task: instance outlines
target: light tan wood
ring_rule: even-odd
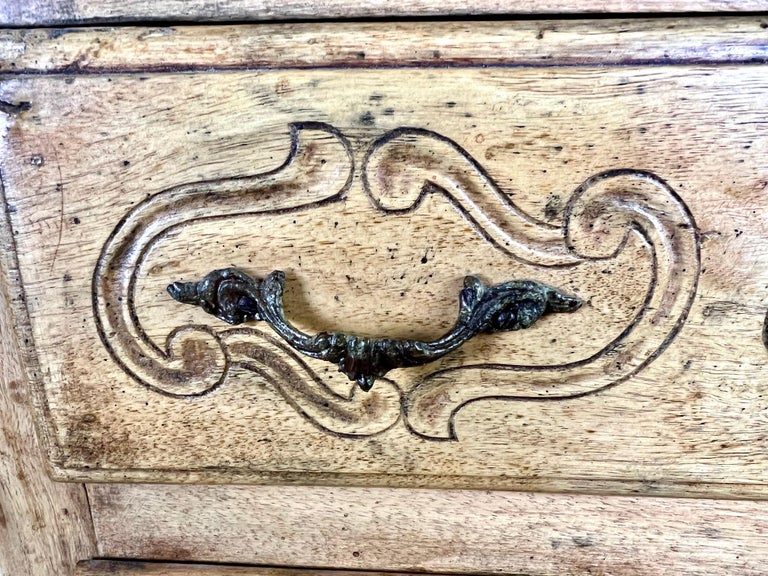
[[[383,576],[383,573],[345,571],[266,568],[204,565],[200,564],[158,563],[133,562],[106,560],[95,560],[81,563],[77,569],[76,576],[123,576],[127,575],[132,576]],[[402,574],[402,576],[414,576],[412,575]]]
[[[103,485],[89,488],[102,555],[117,558],[146,557],[169,559],[379,570],[524,574],[552,576],[602,574],[614,576],[699,575],[723,574],[763,576],[768,556],[765,540],[768,529],[768,509],[764,503],[625,497],[604,497],[464,491],[250,487]]]
[[[411,66],[550,66],[595,64],[752,63],[764,61],[768,22],[764,16],[721,18],[589,20],[500,21],[446,22],[362,23],[351,25],[343,23],[259,25],[222,27],[210,26],[185,26],[0,31],[0,71],[10,73],[39,72],[68,74],[118,72],[197,71],[206,72],[268,68]]]
[[[160,3],[148,0],[28,0],[21,2],[14,0],[1,0],[0,5],[0,26],[77,24],[81,23],[169,21],[224,21],[299,19],[325,19],[375,17],[436,16],[450,15],[456,18],[473,15],[579,13],[733,12],[765,10],[765,4],[760,0],[604,0],[600,2],[589,2],[585,0],[521,0],[511,3],[500,0],[474,0],[470,2],[459,0],[433,0],[352,2],[348,0],[167,0]]]
[[[767,484],[762,389],[768,353],[761,338],[768,294],[765,223],[757,216],[765,207],[764,130],[768,69],[762,66],[515,67],[513,57],[502,67],[327,69],[242,71],[223,74],[115,74],[10,78],[2,86],[2,100],[13,105],[1,161],[39,366],[40,403],[56,474],[65,479],[309,483],[606,491],[763,497]],[[530,277],[564,289],[589,303],[576,314],[547,317],[529,331],[478,337],[457,353],[425,368],[394,371],[369,394],[358,393],[334,368],[313,359],[302,365],[274,346],[267,327],[224,333],[229,360],[208,337],[186,327],[170,345],[190,363],[181,375],[163,371],[160,346],[175,327],[204,324],[223,331],[225,324],[167,297],[165,286],[232,264],[254,274],[287,270],[287,315],[306,331],[345,330],[382,336],[432,338],[451,327],[463,275],[473,273],[493,282]],[[368,26],[345,32],[347,43],[372,44]],[[445,189],[410,208],[426,179]],[[602,218],[601,197],[618,201]],[[536,265],[511,258],[488,239]],[[745,46],[766,33],[756,26]],[[136,269],[136,290],[125,284]]]
[[[90,514],[83,486],[55,483],[50,479],[46,458],[35,433],[35,421],[31,409],[30,386],[22,368],[23,362],[19,348],[19,341],[29,334],[16,332],[11,313],[11,303],[19,304],[18,278],[12,247],[0,242],[0,574],[7,576],[60,576],[71,574],[77,562],[95,556],[95,543]],[[0,228],[5,228],[5,214],[0,219]]]

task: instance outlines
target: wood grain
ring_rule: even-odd
[[[385,573],[323,570],[312,570],[246,567],[150,562],[134,562],[107,560],[95,560],[81,563],[78,567],[75,576],[184,576],[382,576]],[[416,576],[403,574],[401,576]]]
[[[274,25],[188,26],[6,30],[0,30],[0,71],[7,73],[35,73],[88,74],[110,72],[208,71],[249,70],[272,68],[396,67],[497,66],[567,66],[597,64],[754,64],[766,61],[765,45],[768,41],[768,19],[762,16],[724,18],[568,20],[445,22],[360,23],[286,24]]]
[[[0,159],[41,374],[38,384],[51,458],[60,477],[68,479],[427,486],[762,497],[766,494],[765,403],[761,392],[768,356],[761,335],[768,300],[764,210],[767,177],[762,161],[768,142],[762,129],[768,85],[766,66],[685,65],[518,67],[511,56],[505,66],[281,69],[230,72],[12,76],[2,84],[2,101],[15,105]],[[164,290],[172,281],[199,279],[211,269],[237,265],[255,276],[279,268],[288,272],[287,314],[303,331],[342,330],[377,336],[432,338],[451,327],[463,276],[476,273],[491,282],[530,277],[580,296],[589,304],[576,314],[550,316],[526,332],[488,335],[430,367],[396,371],[364,396],[327,364],[293,357],[258,324],[232,331],[200,310],[178,304]],[[369,27],[345,31],[347,44],[366,44]],[[766,34],[755,24],[744,45]],[[424,181],[436,183],[431,194],[420,196]]]
[[[62,77],[17,79],[6,83],[7,100],[33,102],[11,125],[4,164],[11,214],[49,410],[54,464],[64,478],[309,482],[556,489],[636,487],[668,494],[696,492],[705,484],[713,494],[762,495],[765,487],[764,406],[759,389],[767,359],[760,333],[765,314],[764,229],[759,215],[766,180],[760,158],[767,143],[760,125],[768,83],[764,68],[642,68],[544,70],[535,69],[437,70],[418,76],[407,70],[358,70],[351,85],[345,71],[277,71],[258,73],[86,77],[69,84]],[[456,434],[457,443],[419,438],[398,420],[397,388],[382,381],[370,396],[356,396],[344,418],[282,385],[301,386],[305,368],[295,363],[261,377],[239,369],[209,395],[205,379],[194,398],[163,396],[175,391],[153,377],[142,387],[111,358],[94,327],[91,282],[99,254],[114,227],[141,199],[181,183],[263,172],[279,166],[289,151],[288,124],[319,119],[344,128],[356,156],[374,139],[401,126],[425,126],[461,144],[506,189],[525,212],[545,221],[553,197],[563,204],[584,179],[613,168],[639,167],[663,176],[694,213],[702,252],[700,285],[683,330],[650,366],[620,385],[566,401],[546,401],[548,396],[580,395],[612,381],[614,369],[550,387],[533,373],[457,372],[455,387],[459,405],[497,381],[511,401],[472,402],[455,417],[430,410],[427,397],[414,396],[417,383],[437,368],[455,369],[463,363],[545,365],[589,357],[634,321],[649,287],[676,278],[689,286],[667,302],[662,328],[676,318],[699,265],[662,238],[654,249],[667,251],[655,277],[644,243],[631,242],[616,260],[593,260],[572,270],[525,265],[497,251],[441,195],[431,195],[416,211],[399,216],[376,213],[357,179],[343,201],[283,211],[286,195],[269,196],[254,209],[277,207],[270,217],[229,218],[226,225],[186,224],[152,248],[136,291],[137,315],[148,338],[161,343],[172,327],[213,321],[202,312],[174,303],[164,292],[169,281],[199,278],[208,270],[234,264],[257,275],[278,267],[289,272],[288,313],[299,327],[310,332],[333,329],[400,337],[433,337],[451,325],[460,278],[472,272],[493,282],[530,277],[570,291],[593,303],[575,316],[553,316],[530,331],[489,336],[434,366],[392,373],[412,402],[408,424],[427,435]],[[310,369],[343,396],[350,389],[326,364],[308,361]],[[329,195],[337,189],[331,172],[344,163],[331,147],[322,168]],[[234,353],[250,357],[259,352],[233,332]],[[631,366],[652,349],[617,357],[617,372]],[[670,237],[689,245],[693,231],[683,220]],[[220,202],[200,205],[202,215],[225,206]],[[122,305],[95,294],[100,307]],[[652,186],[648,198],[665,197]],[[671,203],[667,217],[683,209]]]
[[[421,16],[450,16],[455,17],[523,14],[714,12],[758,11],[766,8],[762,0],[643,0],[639,1],[607,0],[597,3],[584,0],[521,0],[512,4],[499,0],[476,0],[469,2],[458,0],[423,0],[387,2],[379,0],[371,2],[355,3],[348,0],[194,0],[165,0],[161,3],[144,0],[121,2],[117,0],[32,0],[21,2],[2,0],[0,4],[0,25],[9,26],[34,25],[38,26],[114,22],[212,21],[217,22],[255,20],[366,18]]]
[[[13,246],[0,241],[0,573],[6,576],[59,576],[72,573],[76,562],[95,556],[95,543],[91,519],[84,488],[80,485],[66,485],[53,482],[49,476],[48,464],[36,434],[30,386],[23,368],[23,361],[19,347],[20,339],[29,334],[22,326],[17,332],[11,311],[12,307],[23,307],[18,288],[18,272],[15,266]],[[5,215],[0,220],[0,229],[6,229]]]
[[[116,558],[148,557],[173,561],[187,560],[377,570],[522,574],[555,576],[599,574],[625,576],[737,574],[741,576],[764,575],[768,552],[765,541],[768,524],[768,512],[764,503],[622,497],[599,497],[466,491],[250,487],[89,485],[101,555]]]

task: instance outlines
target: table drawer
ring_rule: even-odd
[[[51,462],[60,479],[331,484],[612,491],[759,497],[765,493],[768,271],[768,170],[766,25],[753,17],[733,20],[582,22],[290,26],[186,29],[88,30],[7,33],[3,49],[20,53],[1,82],[5,127],[1,165],[7,221],[5,242],[18,254],[20,327]],[[201,306],[183,305],[169,291],[188,291]],[[307,339],[281,324],[282,312]]]

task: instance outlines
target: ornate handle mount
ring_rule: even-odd
[[[313,335],[304,334],[287,321],[283,307],[284,271],[273,271],[263,279],[254,278],[235,268],[210,271],[200,282],[174,282],[167,287],[169,294],[179,302],[200,306],[205,311],[230,324],[239,324],[252,320],[265,320],[291,347],[308,356],[332,362],[364,391],[369,391],[377,378],[382,377],[391,369],[426,364],[448,354],[479,333],[490,333],[528,328],[545,314],[552,312],[573,312],[583,304],[579,299],[537,282],[527,280],[506,282],[495,286],[488,286],[475,276],[467,276],[460,294],[458,319],[453,329],[437,340],[429,342],[424,341],[365,337],[339,332],[323,332]]]

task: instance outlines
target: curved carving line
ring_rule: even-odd
[[[416,210],[429,192],[441,193],[470,223],[479,234],[503,252],[524,263],[546,266],[572,266],[581,263],[583,259],[569,251],[563,240],[562,228],[534,218],[523,211],[502,191],[485,170],[469,153],[451,139],[432,131],[419,128],[399,128],[386,134],[374,142],[367,152],[362,165],[362,180],[364,189],[374,206],[385,212],[400,213]]]
[[[224,336],[207,326],[184,326],[171,331],[162,347],[151,340],[141,327],[135,307],[135,287],[144,259],[155,244],[180,226],[211,219],[252,214],[280,213],[343,199],[352,182],[354,163],[350,144],[338,130],[326,124],[311,122],[290,125],[291,150],[286,161],[274,170],[261,174],[185,184],[162,191],[138,205],[121,220],[105,244],[93,274],[93,308],[98,334],[115,362],[134,379],[155,392],[174,397],[201,396],[220,386],[233,366],[246,364],[231,351]],[[333,414],[342,414],[337,405],[341,400],[319,386],[313,395],[298,393],[297,405],[311,396],[317,406],[299,410],[312,421],[331,430]],[[371,433],[389,427],[399,416],[399,392],[391,385],[380,393],[398,397],[389,413],[378,412],[379,422],[347,425],[352,430],[357,427]],[[316,377],[306,366],[275,362],[285,369],[284,380],[296,383],[301,377],[309,387]],[[274,383],[276,370],[267,369]],[[264,338],[254,332],[254,338],[261,342]],[[322,408],[327,408],[327,414],[321,415]],[[255,367],[255,360],[248,367]]]
[[[456,440],[455,417],[460,408],[480,399],[540,400],[573,398],[597,392],[630,378],[654,360],[669,344],[685,322],[696,290],[700,265],[698,240],[694,220],[684,203],[666,182],[650,172],[627,169],[609,170],[587,179],[569,198],[562,228],[556,229],[530,217],[511,202],[473,158],[456,143],[443,136],[418,128],[402,128],[386,134],[372,145],[363,164],[363,184],[374,205],[384,212],[414,211],[427,193],[441,193],[489,241],[518,260],[545,266],[570,266],[585,262],[616,257],[633,236],[647,247],[653,275],[642,308],[627,328],[599,352],[576,362],[556,366],[466,365],[431,373],[406,394],[404,410],[408,427],[422,438]],[[463,371],[462,385],[450,377],[458,371]],[[474,382],[467,383],[466,375],[477,376]]]
[[[354,167],[350,144],[337,130],[321,123],[291,125],[291,152],[283,166],[263,174],[182,185],[161,192],[134,208],[118,225],[104,247],[93,275],[93,303],[98,333],[112,357],[134,379],[153,390],[172,397],[199,396],[218,388],[234,366],[258,372],[279,391],[290,405],[320,429],[346,437],[367,436],[387,430],[399,420],[401,405],[410,431],[432,440],[456,439],[455,416],[463,406],[480,399],[535,400],[571,398],[597,392],[631,377],[659,356],[683,325],[696,289],[700,264],[695,223],[685,204],[667,184],[652,173],[627,169],[607,171],[586,180],[569,199],[562,228],[537,220],[518,208],[474,159],[455,142],[431,131],[414,128],[397,129],[376,140],[366,153],[362,173],[363,187],[374,205],[384,212],[414,211],[427,193],[441,193],[474,227],[479,234],[502,251],[523,262],[550,267],[575,266],[585,262],[616,257],[629,242],[641,242],[647,248],[653,276],[642,307],[628,327],[601,351],[576,362],[554,366],[466,365],[431,373],[404,396],[394,382],[384,379],[371,394],[361,394],[352,387],[347,395],[333,391],[299,358],[278,341],[253,328],[218,332],[207,326],[183,326],[171,331],[162,347],[153,342],[141,328],[135,308],[134,290],[143,262],[152,247],[183,224],[238,215],[279,213],[343,199],[353,179]],[[477,378],[458,387],[451,377],[458,370]]]
[[[283,342],[269,334],[254,328],[235,328],[221,333],[221,337],[232,356],[232,366],[239,366],[255,372],[272,385],[295,411],[321,430],[342,437],[367,437],[382,433],[398,423],[401,415],[401,392],[394,382],[379,378],[379,384],[385,384],[366,394],[354,387],[349,387],[349,394],[341,394],[333,390],[309,368],[300,356]]]

